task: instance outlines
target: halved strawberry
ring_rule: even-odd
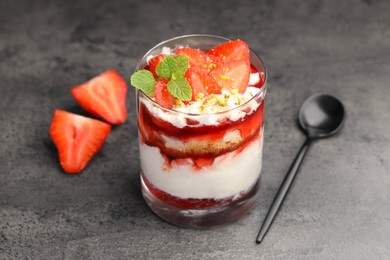
[[[176,50],[175,53],[176,55],[180,55],[180,54],[188,56],[190,68],[194,66],[197,67],[202,67],[207,66],[207,57],[206,53],[199,49],[195,49],[187,47],[183,47]]]
[[[184,77],[187,79],[191,86],[192,90],[192,100],[195,100],[196,96],[200,93],[207,94],[220,94],[222,89],[217,83],[213,77],[208,74],[205,70],[200,69],[196,67],[192,67],[187,70],[187,71]]]
[[[190,68],[189,68],[184,76],[187,80],[189,83],[192,89],[192,100],[195,100],[195,97],[200,93],[206,94],[207,92],[205,88],[204,80],[200,74],[199,76],[199,69],[195,68],[197,67],[192,67]]]
[[[219,62],[219,58],[218,58],[214,56],[208,55],[203,51],[199,49],[195,49],[186,47],[184,48],[180,48],[175,51],[175,54],[178,55],[182,54],[187,56],[189,59],[189,67],[196,67],[203,70],[208,71],[212,70],[215,66],[215,64]]]
[[[127,116],[126,107],[126,99],[127,85],[124,79],[114,70],[109,70],[101,74],[82,84],[71,89],[71,93],[79,104],[87,111],[94,115],[101,117],[106,121],[112,124],[120,124],[124,122]]]
[[[166,55],[164,54],[160,54],[150,59],[148,63],[149,67],[149,70],[152,72],[153,76],[157,78],[158,76],[156,72],[157,65],[159,64]]]
[[[57,148],[61,165],[65,172],[74,174],[82,171],[86,166],[92,157],[98,152],[111,130],[111,126],[104,122],[71,113],[61,110],[55,110],[49,132],[51,137]]]
[[[237,88],[239,93],[244,93],[248,85],[250,74],[250,65],[248,62],[241,60],[238,61],[223,62],[218,64],[216,69],[210,73],[212,74],[218,85],[222,87],[222,89],[230,91]]]
[[[207,54],[216,56],[225,62],[232,61],[243,60],[249,62],[249,49],[248,44],[241,40],[234,40],[232,41],[226,42],[211,49],[207,52]]]
[[[175,103],[175,97],[168,91],[167,87],[168,79],[162,79],[158,80],[154,88],[155,94],[155,98],[157,103],[164,107],[169,108],[171,109]]]

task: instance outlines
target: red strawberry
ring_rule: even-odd
[[[209,55],[206,54],[206,53],[199,49],[187,48],[180,48],[176,50],[175,54],[178,55],[182,54],[187,56],[189,59],[189,66],[192,67],[196,67],[203,70],[208,71],[209,71],[215,67],[215,63],[217,63],[219,59],[213,56]]]
[[[160,54],[150,59],[148,63],[149,67],[149,70],[152,72],[153,76],[157,78],[158,76],[156,72],[157,65],[159,64],[166,55],[164,54]]]
[[[250,65],[248,62],[240,60],[241,61],[236,61],[224,62],[217,64],[217,68],[213,71],[211,73],[218,85],[222,87],[222,89],[230,91],[237,88],[239,93],[244,93],[248,85],[250,74]]]
[[[217,83],[213,77],[208,74],[207,73],[207,72],[196,67],[192,67],[187,70],[187,71],[184,77],[187,79],[191,86],[192,90],[192,100],[195,100],[195,97],[199,94],[197,93],[210,94],[220,94],[221,92],[221,88]]]
[[[160,79],[162,80],[158,80],[154,88],[155,94],[155,98],[157,103],[164,107],[169,108],[171,109],[175,103],[175,97],[168,91],[167,86],[168,80],[166,79]]]
[[[194,66],[198,67],[199,66],[205,66],[207,62],[207,58],[206,53],[199,49],[195,49],[186,47],[184,48],[180,48],[175,51],[175,54],[178,55],[183,54],[181,55],[186,55],[189,59],[189,63],[190,67]]]
[[[98,152],[111,130],[111,126],[108,124],[101,121],[74,114],[61,110],[55,110],[49,132],[51,137],[57,148],[61,165],[65,172],[74,174],[82,171],[86,166],[92,157]]]
[[[106,121],[112,124],[120,124],[124,122],[127,116],[126,107],[126,99],[127,85],[124,79],[114,70],[109,70],[101,74],[82,84],[71,89],[71,93],[79,104],[87,111],[94,115],[101,117]]]
[[[199,69],[196,69],[196,67],[192,67],[188,69],[184,77],[186,78],[190,85],[192,89],[192,100],[195,100],[195,97],[200,93],[206,94],[207,92],[205,88],[204,80],[198,72],[199,72]]]
[[[207,52],[207,54],[216,56],[225,62],[232,61],[243,60],[249,62],[249,48],[247,44],[243,41],[241,40],[235,40],[227,42],[226,42],[213,48]]]

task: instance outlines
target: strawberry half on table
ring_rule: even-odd
[[[65,172],[73,174],[80,173],[86,166],[91,159],[100,149],[111,130],[111,125],[104,122],[71,113],[61,110],[55,110],[49,132],[52,139],[57,148],[61,165]]]
[[[114,70],[109,70],[86,82],[71,89],[71,93],[76,100],[81,106],[84,109],[90,113],[99,117],[111,124],[121,124],[125,122],[127,116],[126,105],[126,101],[127,85],[124,79]]]

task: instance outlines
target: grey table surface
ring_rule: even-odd
[[[2,1],[0,7],[0,259],[390,259],[390,2],[385,0],[341,1],[275,1],[271,0],[259,1],[154,1]],[[129,88],[127,107],[129,118],[125,124],[114,128],[101,151],[80,175],[72,176],[63,173],[58,163],[56,150],[47,133],[53,112],[57,108],[84,114],[68,92],[72,87],[109,68],[115,68],[128,80],[139,58],[150,48],[161,41],[175,36],[194,33],[205,33],[243,39],[264,59],[269,75],[266,109],[265,139],[261,184],[258,202],[249,214],[237,222],[227,226],[206,230],[195,230],[176,227],[162,221],[147,208],[140,192],[138,144],[134,92]],[[263,243],[256,246],[255,237],[281,181],[305,137],[296,126],[297,109],[305,98],[316,92],[329,93],[342,99],[347,112],[347,121],[341,133],[335,137],[314,143],[281,210]]]

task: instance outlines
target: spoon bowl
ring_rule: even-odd
[[[317,94],[309,97],[302,105],[299,111],[298,121],[302,129],[307,135],[310,139],[327,137],[336,133],[341,129],[344,121],[344,108],[341,102],[336,98],[330,95],[322,94]]]

